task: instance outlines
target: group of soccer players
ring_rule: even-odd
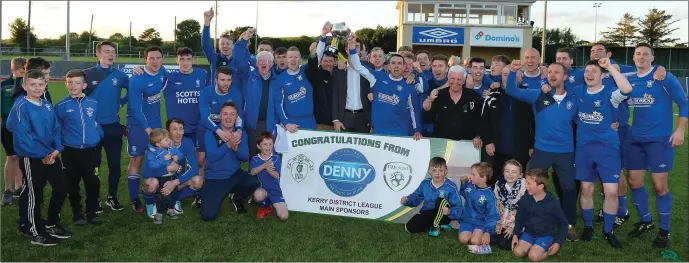
[[[126,131],[128,155],[127,182],[132,209],[162,223],[162,213],[173,219],[183,212],[180,200],[194,196],[203,220],[214,220],[228,194],[238,213],[246,212],[244,199],[251,194],[259,206],[258,217],[275,212],[280,219],[287,219],[287,206],[279,188],[280,156],[272,152],[276,128],[294,132],[299,129],[344,130],[419,138],[440,133],[441,129],[464,129],[422,117],[422,111],[429,111],[442,90],[455,104],[470,92],[479,95],[481,115],[479,119],[462,120],[461,126],[482,127],[473,144],[484,151],[483,160],[501,168],[507,159],[520,159],[506,142],[517,144],[513,127],[526,126],[531,140],[528,156],[518,161],[532,168],[553,168],[560,204],[569,224],[567,239],[590,241],[593,236],[593,216],[594,184],[599,177],[605,204],[599,216],[605,238],[615,248],[623,247],[612,230],[628,220],[626,194],[628,181],[640,219],[628,236],[637,237],[653,229],[643,177],[650,168],[656,193],[660,229],[653,245],[664,249],[669,243],[671,199],[666,180],[673,163],[673,147],[682,146],[688,114],[687,96],[674,76],[653,64],[653,48],[643,43],[635,48],[633,67],[616,64],[603,44],[595,44],[585,69],[572,69],[573,60],[569,50],[557,50],[557,62],[546,67],[539,64],[540,54],[534,49],[527,50],[522,61],[496,55],[491,61],[491,73],[484,74],[486,60],[474,57],[460,67],[457,57],[436,56],[404,46],[385,63],[381,48],[373,48],[368,56],[354,35],[346,40],[347,59],[325,43],[333,25],[324,24],[319,41],[312,46],[310,64],[302,64],[301,52],[295,47],[274,49],[269,41],[259,43],[256,56],[249,55],[248,42],[256,32],[251,27],[235,41],[223,34],[218,41],[218,53],[213,49],[209,28],[214,12],[205,11],[202,46],[212,72],[193,67],[193,50],[181,47],[176,54],[179,72],[169,73],[163,65],[163,50],[151,46],[144,51],[145,66],[134,69],[132,78],[113,67],[116,52],[114,43],[103,42],[96,46],[97,64],[93,68],[72,71],[65,77],[69,95],[53,107],[47,85],[51,64],[40,58],[12,60],[13,77],[2,83],[3,145],[7,154],[4,204],[12,202],[12,182],[19,193],[19,230],[40,245],[54,245],[72,235],[60,225],[59,211],[68,195],[75,225],[100,224],[99,174],[102,149],[106,153],[109,176],[106,205],[116,212],[124,208],[117,197],[123,137]],[[43,220],[39,210],[46,181],[53,187],[47,221]],[[534,127],[523,123],[511,108],[526,104]],[[578,198],[585,227],[579,238],[575,231]],[[83,178],[86,194],[86,214],[81,211],[78,184]],[[345,86],[344,103],[338,106],[339,97],[332,95],[337,85]],[[679,124],[673,132],[673,101],[679,106]],[[163,130],[160,100],[164,97],[168,122]],[[120,124],[119,110],[127,104],[126,128]],[[487,126],[491,112],[508,117]],[[486,185],[504,183],[503,172],[496,168],[498,177]],[[634,106],[633,125],[628,124],[630,104]],[[250,162],[250,172],[240,170],[240,163]],[[345,111],[344,119],[337,119],[337,110]],[[344,70],[347,77],[335,77]],[[498,141],[491,135],[499,130]],[[626,181],[623,169],[630,170]],[[146,202],[140,201],[140,189]]]

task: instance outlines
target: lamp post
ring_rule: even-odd
[[[594,43],[597,42],[597,34],[598,34],[597,30],[597,26],[598,10],[601,7],[602,3],[598,2],[600,3],[594,3],[593,6],[595,8],[596,12],[594,28]]]

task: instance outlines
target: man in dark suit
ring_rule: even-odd
[[[333,68],[332,104],[331,102],[333,124],[335,131],[340,131],[366,133],[370,133],[371,104],[367,97],[371,87],[369,81],[364,78],[348,63],[346,70],[341,70],[337,68]],[[358,54],[350,54],[349,59],[354,59],[359,60],[358,52],[360,49],[360,42],[357,42],[356,49]]]

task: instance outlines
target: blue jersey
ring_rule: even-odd
[[[128,99],[128,94],[122,95],[122,91],[127,91],[129,87],[129,77],[123,72],[112,67],[102,68],[99,64],[83,71],[87,74],[85,81],[87,85],[83,92],[89,97],[98,101],[99,108],[96,121],[102,125],[107,124],[120,123],[119,111],[121,107],[127,103]]]
[[[199,174],[199,165],[198,161],[196,157],[196,151],[194,143],[192,140],[186,137],[182,137],[182,139],[179,145],[175,145],[175,143],[171,141],[171,148],[181,153],[180,159],[178,159],[178,163],[183,169],[183,171],[178,178],[181,184],[183,184],[194,176]]]
[[[241,167],[241,162],[248,161],[249,155],[247,137],[246,133],[243,131],[241,141],[236,151],[228,146],[228,144],[220,139],[214,132],[207,130],[204,138],[204,142],[206,146],[206,161],[204,169],[204,175],[205,179],[228,179],[234,175]]]
[[[462,202],[460,198],[459,189],[455,183],[448,179],[445,179],[443,183],[438,187],[432,184],[432,178],[425,178],[414,192],[407,197],[408,200],[406,206],[415,207],[423,203],[421,210],[424,211],[436,209],[435,205],[438,198],[443,198],[447,200],[450,206],[450,214],[447,216],[451,219],[457,220],[461,219],[464,210]]]
[[[522,88],[526,89],[537,90],[541,90],[542,86],[547,83],[547,79],[541,76],[540,70],[537,75],[533,76],[528,76],[525,71],[523,74],[523,78],[519,84]]]
[[[164,92],[166,110],[168,119],[176,118],[181,119],[184,123],[184,129],[186,133],[192,133],[197,132],[197,128],[200,116],[199,109],[199,101],[202,89],[207,86],[207,74],[205,70],[198,68],[193,68],[191,73],[187,74],[178,72],[167,74],[167,83]]]
[[[149,144],[145,155],[145,159],[143,164],[142,173],[141,173],[144,178],[158,178],[168,174],[167,168],[174,160],[174,156],[177,156],[178,161],[184,159],[184,155],[177,148],[171,147],[167,149],[165,148],[160,148],[153,145]],[[165,157],[168,153],[171,155],[169,160],[166,160]]]
[[[64,148],[61,141],[61,129],[55,113],[52,104],[46,100],[42,100],[39,102],[32,101],[24,97],[20,97],[15,101],[15,105],[11,110],[7,122],[7,129],[13,134],[13,145],[18,156],[39,159],[43,159],[49,154],[56,150],[61,152]]]
[[[164,85],[166,72],[162,67],[156,74],[152,75],[147,72],[141,75],[133,75],[130,81],[130,89],[128,93],[129,99],[129,105],[127,109],[127,124],[132,125],[138,125],[144,128],[157,127],[161,127],[161,107],[160,102]]]
[[[510,72],[506,84],[506,93],[510,96],[518,100],[531,104],[534,112],[536,125],[535,148],[543,151],[555,153],[570,153],[574,151],[573,130],[571,125],[576,115],[577,110],[574,95],[567,93],[560,103],[556,101],[552,92],[548,94],[541,93],[540,85],[538,89],[521,89],[516,87],[516,72]]]
[[[62,144],[69,147],[82,149],[95,147],[104,135],[102,128],[98,124],[96,120],[99,110],[99,106],[97,101],[89,97],[80,97],[74,98],[68,95],[67,97],[55,105],[55,112],[62,129]]]
[[[261,188],[262,188],[269,192],[274,191],[280,190],[280,178],[275,178],[269,174],[267,170],[263,169],[256,175],[261,184]],[[259,154],[251,158],[249,165],[249,171],[262,165],[267,161],[270,160],[273,162],[275,169],[276,173],[281,174],[281,169],[280,171],[281,163],[281,159],[279,155],[273,153],[268,160],[263,159]]]
[[[650,70],[647,74],[643,75],[633,74],[627,77],[632,86],[632,92],[629,99],[629,103],[634,107],[633,125],[631,125],[629,135],[633,137],[652,138],[658,138],[670,136],[673,132],[673,101],[678,105],[679,111],[678,110],[679,117],[689,118],[689,104],[687,100],[687,96],[679,82],[673,74],[668,73],[664,81],[654,81]]]
[[[475,185],[469,182],[468,182],[461,185],[460,193],[464,198],[465,201],[464,210],[460,224],[465,223],[469,223],[480,228],[485,233],[495,234],[496,225],[500,217],[500,215],[497,209],[497,203],[491,187],[479,188]]]
[[[588,91],[587,86],[579,86],[575,101],[577,104],[578,115],[577,128],[577,146],[582,146],[592,142],[598,142],[618,148],[620,143],[618,133],[610,127],[615,120],[614,115],[621,103],[626,99],[628,94],[623,94],[614,86],[607,86],[603,85],[599,90],[594,92]]]
[[[233,81],[227,93],[220,93],[216,84],[211,85],[202,89],[200,97],[199,108],[201,123],[205,128],[213,132],[215,132],[220,129],[219,122],[220,124],[220,112],[222,105],[226,102],[230,101],[236,104],[238,113],[237,126],[240,126],[239,123],[244,110],[243,97],[240,90],[239,84],[235,85]]]
[[[220,67],[224,66],[229,67],[233,74],[238,73],[237,68],[238,64],[234,60],[232,56],[228,58],[220,53],[216,53],[211,40],[210,31],[210,26],[204,26],[202,32],[202,48],[205,55],[209,63],[210,67],[210,84],[215,84],[216,70]],[[235,51],[234,47],[237,47],[237,45],[241,45],[239,40],[233,48],[233,56],[235,55],[234,51]]]
[[[422,131],[420,123],[421,119],[421,109],[418,108],[418,95],[414,86],[407,84],[405,78],[394,79],[388,74],[382,71],[370,71],[375,77],[375,83],[372,88],[373,98],[371,112],[371,124],[374,134],[380,134],[404,136],[409,136]]]
[[[312,86],[306,77],[305,72],[306,67],[302,66],[296,74],[291,73],[288,71],[278,76],[275,85],[275,89],[273,92],[273,103],[280,122],[284,125],[292,123],[289,118],[302,118],[313,117],[313,90]]]
[[[568,92],[573,90],[579,87],[580,86],[585,85],[584,78],[584,69],[572,69],[572,68],[568,70],[567,74],[568,76],[564,83],[565,87]]]

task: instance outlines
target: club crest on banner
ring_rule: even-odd
[[[308,174],[308,172],[313,170],[314,164],[309,158],[302,154],[299,154],[293,158],[288,161],[287,167],[291,173],[292,176],[297,183],[301,182],[305,179]]]
[[[404,189],[408,186],[411,181],[412,177],[412,167],[408,164],[400,162],[391,162],[393,163],[388,163],[384,166],[383,173],[384,180],[387,186],[392,190],[396,192],[400,191]]]

